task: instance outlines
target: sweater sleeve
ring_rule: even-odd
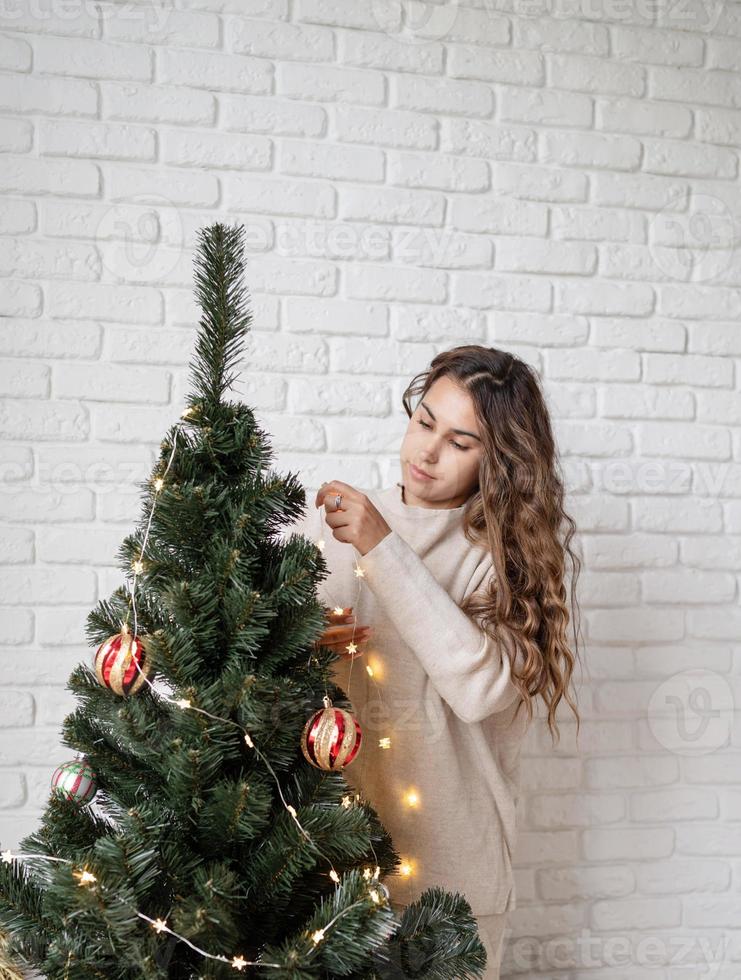
[[[514,649],[505,649],[462,610],[435,578],[419,556],[396,531],[392,530],[363,556],[357,554],[358,565],[364,570],[364,578],[401,636],[419,660],[439,694],[461,720],[468,723],[480,722],[490,715],[508,708],[520,694],[511,680],[511,664],[517,654]]]

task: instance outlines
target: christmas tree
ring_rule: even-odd
[[[92,657],[75,668],[67,683],[78,705],[64,720],[62,740],[77,756],[59,763],[39,828],[0,860],[0,923],[12,961],[52,980],[133,980],[217,978],[239,974],[280,979],[422,977],[452,980],[481,976],[486,955],[465,897],[432,887],[397,918],[381,878],[395,872],[401,862],[370,801],[351,791],[342,770],[362,747],[362,734],[343,691],[332,682],[333,651],[317,642],[328,622],[315,588],[328,572],[319,548],[300,533],[281,539],[278,531],[305,513],[305,491],[296,475],[273,472],[271,443],[248,406],[224,398],[234,380],[252,317],[244,285],[244,228],[217,223],[199,231],[194,273],[196,298],[202,312],[192,360],[187,408],[162,440],[158,461],[141,487],[142,515],[135,531],[123,539],[117,558],[126,582],[91,611],[86,622]]]

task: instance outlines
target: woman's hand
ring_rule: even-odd
[[[315,647],[324,646],[329,647],[339,654],[348,655],[348,647],[351,642],[359,644],[367,640],[371,632],[371,627],[364,627],[352,624],[354,618],[352,614],[352,606],[337,612],[333,608],[325,607],[327,621],[329,625],[315,642]],[[357,651],[352,656],[360,656]]]
[[[325,505],[325,521],[332,530],[334,538],[340,542],[352,544],[363,556],[390,533],[391,529],[382,515],[366,495],[350,485],[340,481],[334,480],[322,485],[317,494],[315,506]],[[336,511],[334,503],[337,492],[342,494],[340,509]]]

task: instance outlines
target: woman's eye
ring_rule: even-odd
[[[468,451],[469,447],[465,447],[459,444],[455,441],[451,439],[451,442],[455,447],[461,451]],[[419,424],[428,429],[433,428],[423,420],[419,419]]]

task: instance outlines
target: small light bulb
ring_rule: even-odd
[[[364,571],[360,566],[356,566],[354,570],[354,573],[358,579],[364,577]]]
[[[183,709],[191,707],[191,702],[187,699],[180,699],[175,702],[179,707]]]
[[[286,808],[291,815],[295,818],[297,816],[297,812],[294,807],[290,804],[288,804]]]
[[[391,739],[388,737],[382,737],[379,741],[379,747],[383,749],[389,749],[391,746]]]
[[[406,795],[405,800],[406,804],[411,807],[416,807],[419,801],[418,795],[415,790],[410,790]]]
[[[312,934],[312,938],[315,944],[317,944],[323,939],[325,930],[323,929],[319,929]]]
[[[152,922],[152,927],[159,933],[163,932],[167,928],[166,921],[158,918],[153,924]]]
[[[233,958],[231,965],[236,969],[241,971],[247,965],[247,961],[240,956],[238,956]]]
[[[254,748],[254,744],[249,734],[245,732],[244,740],[246,743],[250,748]]]
[[[336,883],[339,883],[340,881],[339,875],[337,873],[334,869],[329,873],[329,877]]]
[[[1,851],[0,856],[4,863],[11,864],[13,860],[13,855],[10,850],[6,850],[2,852]]]
[[[154,486],[157,491],[159,491],[163,488],[164,484],[164,480],[160,477],[157,477],[154,482]]]
[[[400,867],[400,872],[404,877],[408,877],[412,875],[413,869],[411,863],[405,860]]]
[[[369,676],[372,677],[374,676],[374,672],[371,666],[367,664],[366,669],[366,670]]]
[[[338,616],[343,614],[345,612],[344,611],[343,607],[336,606],[333,610],[333,613]]]
[[[136,560],[132,565],[133,570],[137,575],[142,573],[144,568],[143,562],[140,560]]]

